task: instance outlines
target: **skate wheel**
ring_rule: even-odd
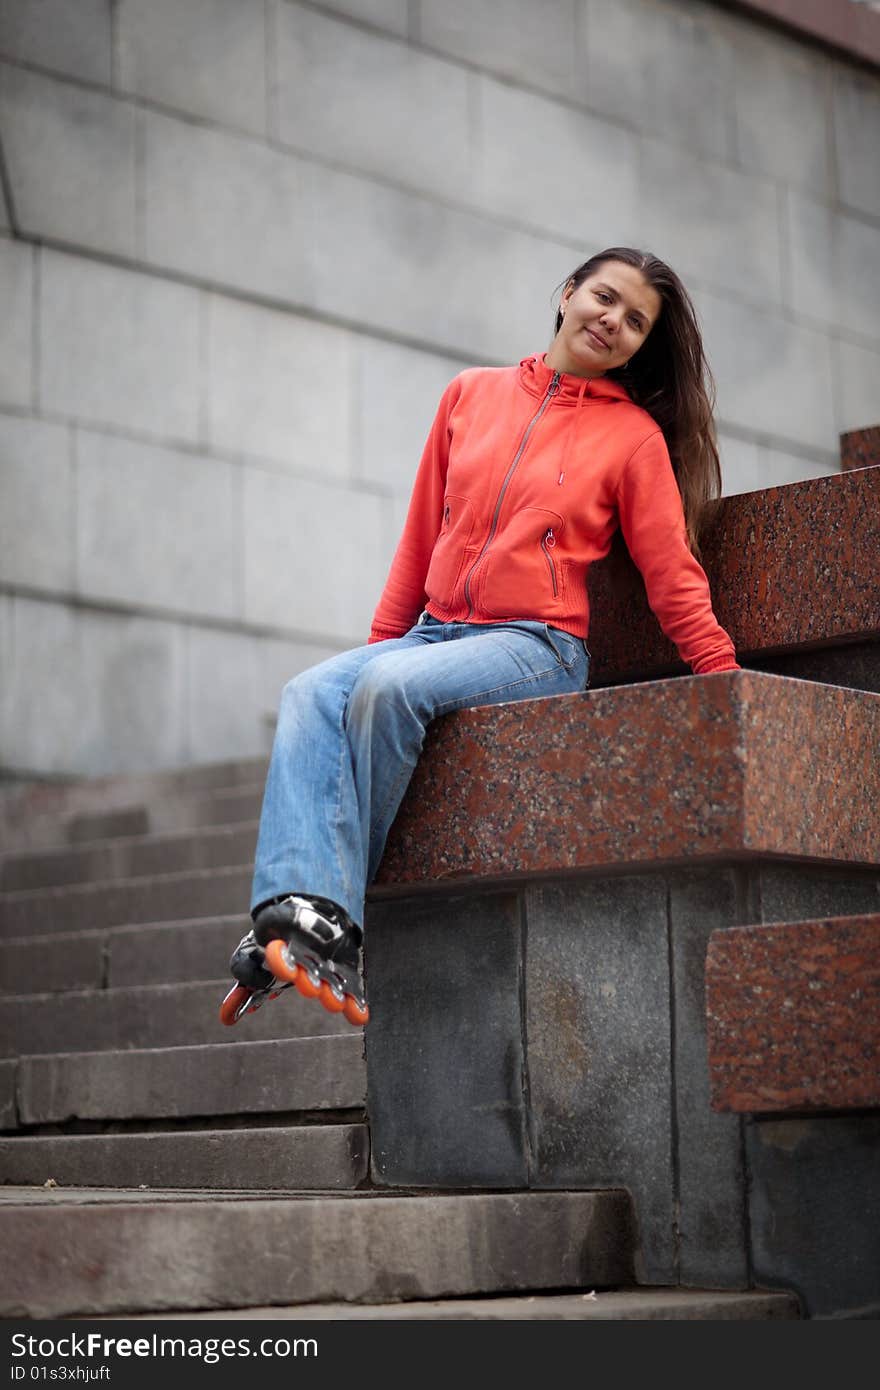
[[[279,939],[270,940],[265,949],[265,958],[267,967],[275,977],[292,983],[296,983],[299,972],[295,963],[289,963],[284,953],[285,943]]]
[[[319,998],[321,994],[322,982],[314,978],[305,967],[298,967],[295,982],[295,986],[303,997],[312,999]]]
[[[345,1007],[345,997],[336,993],[327,981],[322,981],[320,988],[320,1001],[324,1008],[332,1013],[338,1013],[343,1011]]]
[[[356,1026],[363,1026],[369,1021],[369,1009],[366,1005],[361,1007],[353,997],[346,995],[343,1011],[346,1018],[350,1023]]]
[[[250,997],[253,992],[240,984],[236,984],[229,992],[222,1002],[219,1013],[221,1022],[227,1026],[233,1026],[237,1021],[237,1015],[240,1008]]]

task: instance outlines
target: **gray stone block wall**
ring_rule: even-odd
[[[878,422],[880,394],[880,306],[878,302],[880,77],[712,0],[371,0],[0,0],[0,540],[0,665],[27,659],[2,695],[0,770],[17,775],[109,771],[261,752],[285,674],[364,637],[401,525],[418,456],[443,386],[463,365],[511,362],[549,342],[555,287],[582,257],[610,243],[650,246],[680,271],[696,299],[717,380],[725,491],[744,491],[837,471],[839,433]],[[118,726],[145,650],[156,655],[144,678],[163,720],[136,717],[130,738]],[[63,693],[32,685],[61,648],[68,656]]]
[[[715,1287],[788,1287],[801,1293],[811,1314],[859,1315],[856,1310],[877,1300],[877,1227],[870,1220],[878,1203],[876,1117],[820,1115],[809,1120],[753,1118],[711,1111],[706,1032],[705,957],[711,933],[726,927],[875,912],[880,897],[877,869],[756,860],[500,884],[490,890],[462,885],[411,897],[372,895],[366,922],[366,965],[372,1012],[366,1044],[373,1180],[380,1186],[584,1189],[624,1186],[632,1196],[639,1240],[639,1281]]]

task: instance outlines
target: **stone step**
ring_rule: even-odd
[[[42,935],[120,925],[127,925],[246,912],[249,906],[253,871],[251,863],[240,866],[134,878],[111,883],[81,884],[59,889],[10,892],[0,896],[0,938]]]
[[[0,994],[27,994],[163,983],[177,983],[223,977],[232,951],[250,924],[247,916],[242,913],[227,916],[96,930],[12,938],[4,942],[0,958]]]
[[[219,1021],[218,1010],[231,981],[227,978],[179,985],[161,985],[78,991],[62,996],[43,993],[5,999],[0,1017],[0,1057],[201,1045],[357,1033],[340,1014],[332,1014],[291,988],[230,1028]]]
[[[424,1320],[503,1320],[508,1321],[569,1320],[796,1320],[801,1317],[797,1295],[787,1292],[697,1290],[674,1287],[662,1288],[629,1288],[546,1295],[490,1296],[476,1299],[458,1298],[374,1304],[311,1303],[289,1306],[162,1314],[163,1320],[292,1320],[296,1321],[337,1320],[401,1321]],[[132,1322],[157,1316],[149,1314],[132,1317]]]
[[[242,1193],[71,1192],[62,1188],[26,1190],[0,1187],[0,1316],[45,1319],[69,1316],[277,1306],[321,1302],[368,1303],[566,1289],[590,1290],[632,1283],[633,1225],[629,1196],[623,1191],[390,1195],[367,1191],[328,1195],[289,1192],[272,1197]]]
[[[139,807],[112,809],[86,816],[56,818],[48,823],[34,825],[20,849],[59,848],[114,838],[127,838],[148,834],[185,833],[208,827],[258,821],[265,786],[263,779],[250,783],[182,793],[149,800]],[[7,845],[10,849],[18,842],[13,840]]]
[[[22,1125],[58,1124],[71,1120],[181,1119],[227,1115],[335,1111],[365,1108],[366,1079],[363,1034],[350,1029],[350,1034],[226,1044],[21,1057],[13,1080],[18,1122]]]
[[[0,891],[44,890],[77,884],[160,875],[196,869],[215,869],[252,862],[254,855],[257,827],[253,820],[240,824],[212,827],[196,832],[178,832],[113,838],[72,847],[7,855],[0,863]]]
[[[365,1124],[321,1124],[311,1125],[113,1134],[17,1136],[0,1139],[0,1167],[6,1183],[74,1187],[213,1188],[250,1190],[297,1189],[333,1190],[357,1187],[367,1176],[369,1160],[369,1133]],[[0,1229],[6,1214],[0,1209]]]
[[[718,1111],[769,1113],[880,1109],[880,912],[861,915],[731,928],[711,933],[706,958],[706,1009],[711,1106]]]
[[[92,840],[116,833],[112,827],[117,824],[138,829],[155,828],[153,815],[164,807],[171,813],[176,806],[232,797],[246,789],[252,805],[254,793],[262,789],[268,764],[266,757],[211,764],[204,764],[155,773],[131,774],[65,782],[28,782],[0,788],[0,840],[6,849],[58,846],[85,839]],[[245,815],[235,814],[234,820],[250,819],[250,810]],[[176,823],[157,828],[180,829]],[[121,833],[133,833],[131,828],[123,828]]]

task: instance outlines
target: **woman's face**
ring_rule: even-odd
[[[561,297],[562,324],[546,356],[547,364],[553,369],[584,377],[598,376],[629,361],[642,345],[659,317],[662,306],[660,295],[644,278],[639,270],[623,262],[608,261],[576,287],[567,286]]]

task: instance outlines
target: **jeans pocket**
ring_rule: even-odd
[[[571,670],[581,658],[586,656],[586,649],[582,641],[563,630],[544,624],[544,631],[547,641],[554,652],[560,664],[567,670]]]

